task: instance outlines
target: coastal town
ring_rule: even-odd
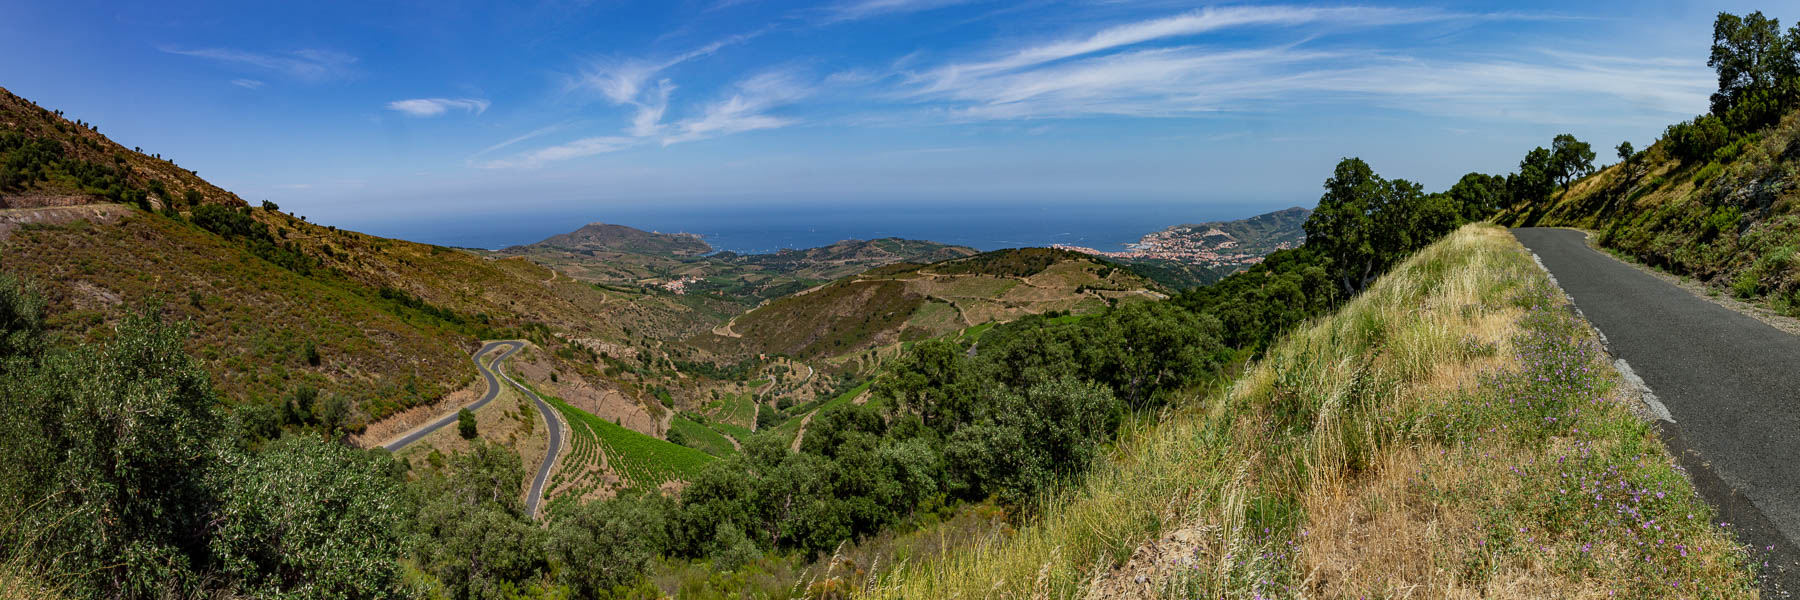
[[[1165,260],[1214,267],[1242,267],[1260,263],[1268,252],[1295,247],[1300,243],[1292,240],[1278,242],[1268,247],[1246,248],[1232,235],[1216,227],[1209,227],[1203,230],[1195,226],[1177,226],[1142,236],[1138,242],[1128,245],[1125,251],[1103,251],[1088,247],[1058,244],[1056,248],[1121,260]]]

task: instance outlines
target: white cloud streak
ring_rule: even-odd
[[[855,0],[838,3],[826,9],[826,23],[860,20],[885,15],[916,12],[969,3],[973,0]]]
[[[392,101],[385,106],[389,109],[415,117],[433,117],[440,116],[451,110],[459,110],[476,115],[484,113],[490,105],[489,101],[484,99],[468,98],[451,99],[447,98],[424,98]]]
[[[247,89],[259,89],[266,85],[262,81],[250,79],[240,79],[231,79],[230,84]]]
[[[947,65],[927,75],[932,88],[950,87],[963,78],[1014,70],[1166,39],[1188,37],[1227,29],[1254,26],[1292,26],[1317,23],[1361,27],[1409,24],[1447,19],[1455,16],[1433,10],[1349,7],[1242,6],[1238,7],[1204,8],[1173,16],[1113,26],[1084,37],[1026,47],[992,60]]]
[[[568,81],[568,87],[573,90],[589,90],[614,105],[632,107],[635,113],[628,133],[638,137],[654,137],[663,131],[662,120],[667,111],[669,98],[676,87],[670,79],[658,77],[662,72],[687,62],[712,55],[726,47],[743,43],[762,35],[762,31],[727,37],[662,60],[637,59],[592,61]]]
[[[357,57],[339,52],[315,49],[305,49],[279,54],[268,54],[225,48],[184,49],[172,46],[163,46],[158,49],[165,53],[200,58],[231,66],[245,67],[280,74],[299,81],[314,83],[347,78],[355,74],[353,65],[359,61]]]
[[[675,132],[662,139],[663,146],[749,131],[783,127],[798,123],[797,119],[769,115],[769,111],[790,104],[811,94],[813,90],[790,71],[769,71],[739,82],[730,96],[706,107],[700,116],[682,121],[674,125]]]
[[[1616,116],[1591,114],[1593,106],[1623,102],[1665,118],[1700,110],[1712,82],[1698,62],[1577,55],[1536,55],[1509,59],[1420,60],[1386,49],[1310,50],[1306,43],[1259,48],[1220,49],[1202,45],[1204,34],[1254,27],[1368,28],[1457,19],[1527,19],[1525,15],[1467,15],[1428,10],[1345,7],[1250,6],[1205,9],[1102,28],[1090,34],[998,52],[988,59],[953,61],[912,76],[895,97],[937,106],[957,120],[1064,118],[1104,115],[1151,117],[1186,116],[1223,111],[1255,111],[1310,103],[1355,102],[1449,116],[1564,122]]]
[[[565,122],[544,127],[490,146],[476,153],[473,157],[480,157],[501,149],[532,139],[560,131],[569,127],[573,122]]]
[[[590,156],[622,150],[636,145],[643,141],[638,138],[614,136],[599,136],[579,139],[574,141],[525,153],[513,158],[475,163],[475,167],[492,169],[509,168],[533,168],[542,166],[546,163]]]
[[[677,65],[713,54],[726,47],[760,36],[760,32],[726,38],[663,60],[620,60],[594,61],[567,82],[571,90],[588,90],[613,105],[632,108],[631,120],[620,135],[589,137],[524,153],[511,158],[469,163],[481,168],[532,168],[548,163],[623,150],[656,139],[664,146],[747,131],[785,127],[799,120],[767,114],[812,92],[790,71],[772,70],[735,83],[727,97],[703,107],[700,115],[671,124],[664,122],[675,86],[672,80],[658,75]],[[561,129],[561,125],[541,129],[481,150],[476,157]]]

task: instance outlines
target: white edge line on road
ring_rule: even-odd
[[[1660,402],[1642,379],[1636,374],[1627,361],[1621,358],[1616,358],[1613,364],[1615,368],[1630,385],[1638,391],[1642,400],[1656,418],[1671,423],[1675,422],[1665,405]]]
[[[1662,404],[1645,382],[1634,371],[1626,360],[1620,358],[1612,351],[1610,343],[1603,332],[1589,320],[1564,289],[1551,271],[1546,267],[1538,254],[1527,248],[1535,263],[1568,302],[1577,314],[1595,333],[1601,342],[1603,351],[1614,358],[1613,366],[1630,386],[1636,390],[1644,404],[1655,418],[1670,423],[1675,422],[1666,406]]]

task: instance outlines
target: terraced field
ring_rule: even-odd
[[[677,415],[671,422],[671,431],[678,434],[685,439],[685,445],[691,448],[697,449],[716,457],[723,457],[735,452],[736,448],[730,440],[713,427]]]
[[[754,425],[757,412],[757,407],[752,397],[747,394],[727,394],[706,407],[706,413],[717,422],[731,424],[747,430]],[[767,384],[766,380],[758,383]],[[752,384],[753,388],[761,385]]]
[[[754,434],[753,430],[749,428],[730,423],[720,422],[715,421],[707,424],[714,430],[722,434],[735,438],[741,442],[746,440],[750,436]]]
[[[568,496],[583,497],[600,490],[602,485],[615,485],[618,490],[654,490],[669,482],[689,479],[708,463],[717,459],[703,451],[675,444],[637,432],[573,407],[557,398],[545,396],[546,400],[565,416],[573,433],[571,448],[561,468],[549,486],[557,498]]]

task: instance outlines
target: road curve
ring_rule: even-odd
[[[499,362],[508,358],[523,347],[518,342],[506,341],[488,342],[471,356],[478,372],[486,379],[486,391],[480,399],[464,408],[474,411],[484,406],[496,397],[500,389],[493,370]],[[457,420],[457,413],[453,412],[396,440],[381,447],[392,452],[399,450]],[[501,346],[510,346],[505,352],[495,357],[486,365],[481,364],[481,357]]]
[[[1517,239],[1534,252],[1590,323],[1602,333],[1608,352],[1641,378],[1659,402],[1650,402],[1665,440],[1702,493],[1744,542],[1767,554],[1770,565],[1764,584],[1777,593],[1800,589],[1800,554],[1794,542],[1800,539],[1800,338],[1707,300],[1588,246],[1584,232],[1562,229],[1525,228],[1512,231]]]
[[[515,388],[532,399],[546,422],[549,439],[545,456],[538,469],[526,499],[526,513],[534,517],[538,516],[544,488],[562,446],[562,423],[552,408],[530,389],[520,384],[501,371],[499,375]]]
[[[531,390],[512,379],[501,370],[500,363],[523,348],[523,342],[507,340],[487,343],[474,353],[472,359],[478,371],[486,381],[486,391],[480,399],[464,407],[472,412],[481,408],[496,398],[500,389],[496,376],[532,399],[546,423],[549,439],[545,457],[538,468],[526,500],[526,512],[533,517],[537,517],[544,486],[562,446],[562,425],[554,410]],[[414,442],[457,420],[458,413],[451,413],[398,439],[382,446],[391,452],[397,451]],[[507,346],[506,350],[493,358],[485,366],[481,361],[482,356],[502,346]]]

